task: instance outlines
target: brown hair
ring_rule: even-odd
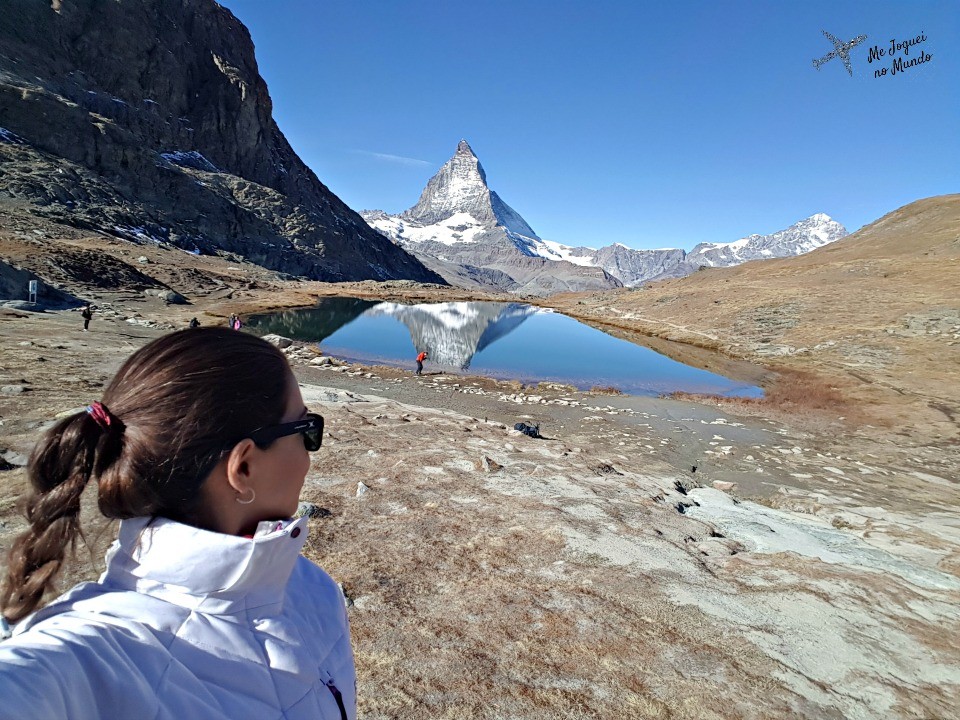
[[[34,611],[60,569],[68,547],[73,550],[81,531],[79,516],[81,495],[91,477],[98,481],[98,507],[105,517],[119,519],[141,516],[161,516],[196,525],[203,481],[234,444],[261,426],[277,423],[283,415],[290,369],[279,349],[252,335],[228,329],[210,327],[180,331],[154,340],[127,359],[104,393],[103,400],[111,420],[105,428],[85,410],[74,414],[53,426],[34,449],[29,462],[29,478],[34,491],[25,498],[25,515],[31,527],[17,539],[9,553],[6,581],[0,595],[0,606],[6,618],[15,622]]]

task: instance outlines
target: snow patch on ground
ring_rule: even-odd
[[[159,154],[162,159],[167,162],[178,166],[187,167],[208,172],[220,172],[222,171],[218,168],[198,151],[193,150],[189,151],[178,151],[162,153]]]

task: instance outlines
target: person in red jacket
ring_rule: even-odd
[[[428,351],[423,351],[418,354],[416,358],[417,366],[416,375],[422,375],[423,366],[423,362],[428,356]]]

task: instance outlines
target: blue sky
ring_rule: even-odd
[[[957,0],[830,2],[728,1],[677,2],[528,0],[499,1],[222,0],[250,30],[278,124],[302,159],[352,208],[398,212],[414,204],[427,181],[466,137],[484,166],[490,186],[545,239],[597,247],[615,242],[638,248],[691,247],[699,241],[730,242],[752,233],[772,233],[816,212],[826,212],[852,231],[915,199],[960,191],[960,7]],[[868,47],[914,38],[923,33],[928,39],[910,49],[906,61],[925,51],[932,59],[891,77],[889,56],[868,64]],[[822,29],[846,41],[864,33],[869,38],[851,51],[852,79],[837,58],[816,71],[811,61],[833,50]],[[889,68],[886,77],[873,77],[879,67]]]

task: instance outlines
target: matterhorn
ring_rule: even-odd
[[[390,215],[382,211],[361,211],[362,215],[371,226],[406,249],[452,284],[463,287],[484,287],[529,295],[544,295],[567,290],[594,290],[618,287],[623,284],[600,267],[579,265],[544,257],[547,247],[525,220],[488,187],[485,171],[467,141],[461,140],[453,157],[432,177],[415,205],[399,215]]]

